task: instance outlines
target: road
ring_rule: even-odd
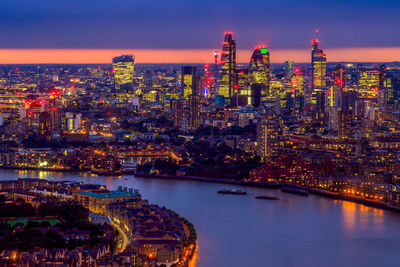
[[[118,242],[117,246],[118,250],[116,250],[116,255],[119,251],[120,252],[124,251],[129,243],[129,239],[125,232],[119,225],[112,221],[111,220],[111,225],[117,229],[120,235],[119,234]]]

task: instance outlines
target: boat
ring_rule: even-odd
[[[279,200],[280,198],[274,196],[262,195],[256,195],[255,198],[258,199],[274,200]]]
[[[231,189],[222,189],[218,191],[218,194],[228,194],[243,195],[247,194],[246,192],[238,189],[235,190]]]
[[[282,187],[281,190],[283,192],[295,194],[304,196],[308,196],[309,195],[308,191],[304,190],[304,189],[288,187]]]

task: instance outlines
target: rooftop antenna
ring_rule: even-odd
[[[319,31],[319,29],[316,29],[315,32],[315,40],[319,41],[318,37]]]

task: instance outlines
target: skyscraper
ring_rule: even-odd
[[[226,32],[225,35],[221,54],[220,67],[220,73],[218,87],[218,95],[222,95],[226,98],[230,98],[234,96],[235,75],[236,63],[236,41],[232,37],[232,32]]]
[[[188,103],[189,105],[189,129],[191,130],[196,128],[199,127],[200,123],[200,99],[199,95],[195,94],[190,94],[189,97]]]
[[[316,89],[322,89],[327,86],[326,85],[326,56],[323,52],[323,50],[318,48],[319,43],[319,39],[314,39],[313,41],[312,39],[311,61],[312,68],[311,71],[311,79],[312,77],[311,88],[313,92]]]
[[[112,61],[114,77],[115,93],[116,96],[119,101],[122,102],[126,100],[129,94],[133,92],[134,65],[134,55],[123,55],[121,56],[115,57]]]
[[[267,98],[273,98],[274,94],[270,90],[270,55],[266,47],[256,47],[254,51],[250,60],[249,69],[249,81],[251,88],[251,104],[255,107],[260,106],[262,102],[265,102]]]
[[[193,66],[186,66],[182,67],[181,82],[181,86],[184,99],[188,99],[188,96],[192,94],[197,94],[197,67]]]
[[[361,95],[362,98],[377,98],[380,91],[383,89],[384,85],[385,66],[383,65],[379,67],[366,67],[358,64],[357,69],[357,83],[358,91]]]
[[[285,77],[290,78],[291,78],[293,72],[294,66],[294,62],[292,61],[285,61],[284,65]]]
[[[236,79],[238,87],[239,92],[238,103],[239,106],[243,106],[252,104],[251,91],[251,89],[249,83],[249,76],[248,78],[249,71],[246,67],[241,69],[237,69],[236,72]]]
[[[301,94],[303,94],[304,88],[304,77],[302,73],[300,68],[295,68],[293,74],[292,72],[291,81],[292,92],[296,94],[296,95]]]
[[[345,88],[345,80],[346,70],[344,66],[339,64],[335,66],[335,68],[333,72],[333,86],[331,90],[329,98],[330,98],[330,106],[333,106],[338,107],[339,103],[339,98],[340,100],[341,95]]]
[[[278,145],[279,127],[279,123],[275,120],[268,120],[257,125],[257,146],[256,151],[258,156],[260,156],[262,161],[266,161],[270,157],[277,152]]]

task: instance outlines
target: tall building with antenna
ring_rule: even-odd
[[[219,76],[218,89],[218,95],[224,96],[226,98],[230,98],[234,96],[235,75],[236,63],[236,42],[232,36],[232,32],[225,32],[225,35],[221,55]]]
[[[313,92],[316,89],[321,89],[326,87],[326,56],[321,48],[320,50],[319,47],[319,41],[317,37],[315,39],[311,41],[312,46],[311,55],[311,63],[312,67],[311,72],[311,79],[312,77],[311,88]]]

